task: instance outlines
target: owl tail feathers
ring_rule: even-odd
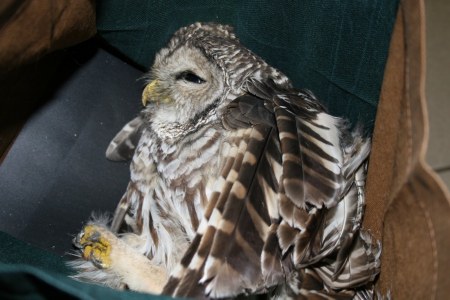
[[[364,138],[362,134],[362,129],[358,127],[351,133],[351,142],[346,142],[344,138],[345,145],[343,146],[344,150],[344,163],[342,172],[344,177],[348,183],[352,183],[354,175],[357,171],[365,162],[369,156],[371,148],[371,142],[369,138]]]
[[[277,299],[350,299],[355,300],[390,299],[389,292],[385,297],[378,291],[374,287],[373,281],[380,272],[380,262],[381,248],[379,242],[373,242],[369,234],[365,230],[360,230],[349,250],[348,257],[342,267],[338,267],[336,258],[332,256],[324,259],[318,264],[298,269],[287,279],[287,285],[282,288]]]
[[[379,242],[373,242],[371,237],[368,232],[361,230],[356,238],[345,262],[342,266],[336,266],[338,260],[325,260],[325,264],[316,268],[316,272],[327,286],[333,289],[337,289],[354,288],[374,281],[375,277],[379,274],[381,261],[380,259],[381,253],[381,246]]]
[[[351,300],[370,300],[377,299],[372,284],[361,286],[356,289],[351,288],[347,289],[331,289],[326,285],[317,271],[317,268],[304,268],[297,271],[289,280],[287,285],[277,291],[275,299],[297,299],[328,299]]]

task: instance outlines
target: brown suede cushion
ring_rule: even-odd
[[[424,160],[428,139],[428,126],[424,90],[425,68],[424,5],[422,0],[403,0],[400,5],[389,53],[375,127],[367,185],[367,205],[364,226],[370,229],[375,236],[383,240],[382,267],[379,286],[385,294],[389,289],[393,299],[447,299],[450,294],[450,277],[447,272],[450,265],[450,194]]]
[[[94,0],[0,0],[0,163],[13,140],[30,113],[37,105],[37,101],[50,81],[54,80],[54,76],[63,55],[54,51],[74,45],[93,36],[96,32]]]
[[[96,30],[95,23],[95,11],[94,0],[49,0],[45,1],[25,0],[2,0],[0,3],[0,76],[8,71],[25,63],[35,61],[44,55],[52,51],[64,48],[80,42],[95,34]]]

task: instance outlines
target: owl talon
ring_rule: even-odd
[[[110,268],[112,263],[110,254],[112,249],[111,240],[113,235],[104,228],[99,226],[93,225],[86,225],[83,229],[77,236],[74,240],[74,245],[78,248],[82,250],[82,257],[87,260],[91,261],[97,268],[103,269]]]

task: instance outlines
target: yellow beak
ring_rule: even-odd
[[[142,103],[145,107],[149,101],[156,98],[155,91],[157,86],[159,82],[158,80],[154,80],[146,86],[143,92],[142,97]]]

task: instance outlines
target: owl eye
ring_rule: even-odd
[[[207,81],[198,76],[194,73],[190,71],[184,71],[177,75],[176,79],[179,80],[185,80],[185,81],[197,84],[201,84]]]

